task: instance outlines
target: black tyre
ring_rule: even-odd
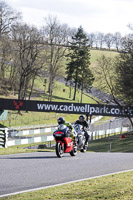
[[[84,145],[83,149],[82,149],[79,151],[85,153],[87,151],[88,145]]]
[[[57,157],[61,158],[63,156],[64,152],[64,147],[63,149],[60,142],[57,142],[56,145],[56,153]]]
[[[77,154],[77,146],[74,146],[72,151],[70,153],[71,156],[76,156]]]
[[[85,153],[86,151],[84,148],[80,150],[80,152]]]

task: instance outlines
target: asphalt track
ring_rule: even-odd
[[[67,182],[94,177],[127,170],[133,170],[133,153],[91,153],[85,152],[87,153],[82,153],[78,152],[77,156],[72,157],[68,154],[64,154],[64,158],[57,158],[55,152],[36,152],[34,153],[29,153],[6,155],[1,155],[0,158],[0,197],[14,193],[21,192],[34,189],[46,187],[58,184],[62,184]]]

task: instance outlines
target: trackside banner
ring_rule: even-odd
[[[121,107],[113,105],[93,104],[84,104],[76,103],[58,102],[40,101],[26,100],[6,99],[0,98],[0,110],[18,110],[27,111],[46,112],[66,113],[77,114],[99,115],[108,116],[121,116],[126,117],[128,116],[133,117],[133,107],[124,107],[126,106]]]

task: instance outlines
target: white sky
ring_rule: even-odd
[[[48,17],[49,14],[55,17],[59,20],[61,24],[66,23],[69,27],[73,28],[77,28],[81,25],[87,33],[94,33],[98,32],[107,33],[112,33],[119,32],[123,35],[127,34],[131,32],[127,26],[129,24],[133,24],[133,0],[4,0],[7,4],[17,11],[22,13],[23,21],[30,25],[34,25],[39,28],[44,25],[44,18]]]

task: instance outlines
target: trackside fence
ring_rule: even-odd
[[[8,128],[0,128],[0,148],[7,148],[8,136]]]
[[[20,130],[19,128],[17,129],[8,129],[8,146],[11,146],[24,144],[28,144],[40,142],[50,142],[54,140],[52,133],[57,129],[57,125],[53,124],[52,124],[48,126],[50,127],[29,127],[29,130],[27,126],[26,128],[28,129]],[[90,141],[95,140],[106,137],[110,137],[108,136],[111,135],[121,134],[125,132],[128,132],[133,131],[126,119],[120,119],[122,118],[117,119],[115,118],[111,118],[111,120],[102,121],[98,121],[103,117],[101,116],[94,118],[91,122],[89,134],[90,136]]]
[[[133,128],[132,128],[130,123],[127,118],[112,118],[111,120],[101,121],[100,121],[95,124],[91,124],[90,129],[91,136],[91,140],[94,140],[102,138],[107,137],[110,135],[123,134],[121,133],[129,132],[133,131]]]

